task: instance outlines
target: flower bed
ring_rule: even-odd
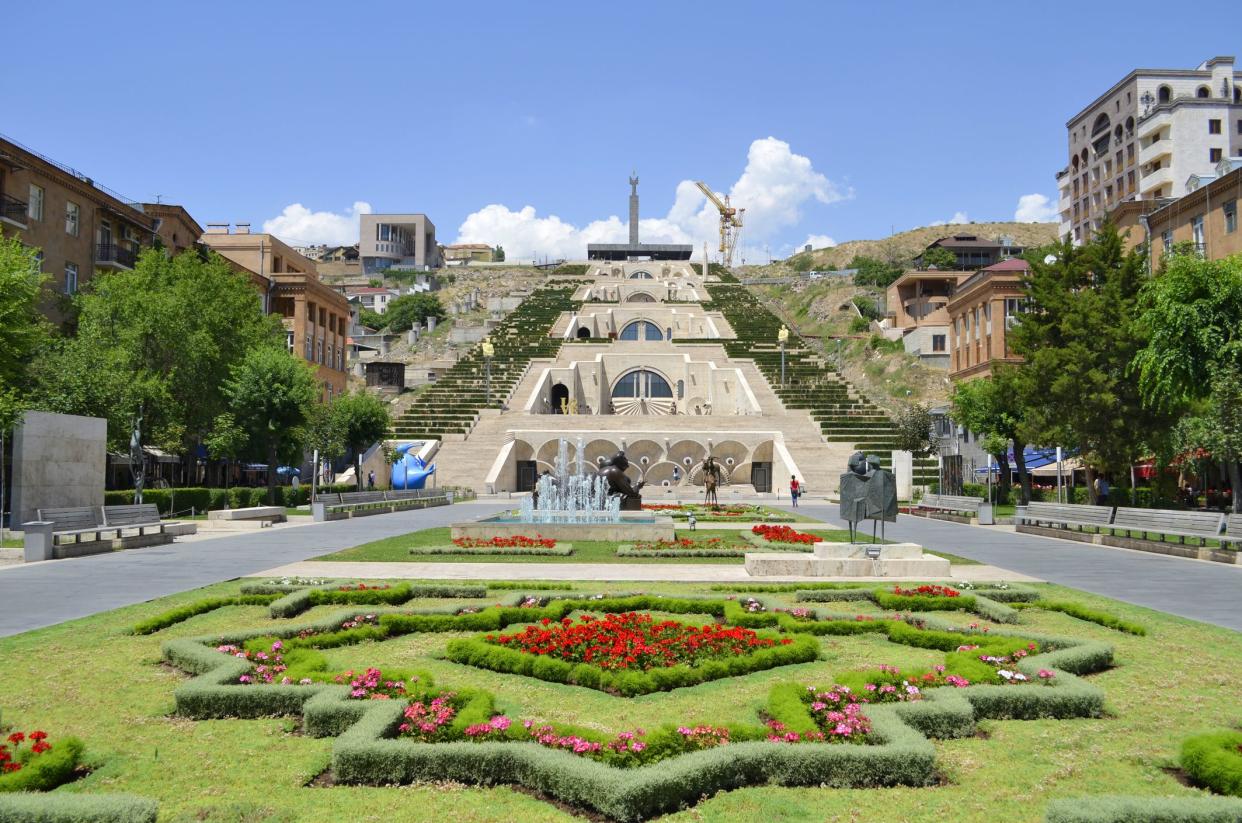
[[[32,792],[49,791],[72,779],[74,771],[78,767],[83,747],[81,742],[75,738],[64,738],[53,743],[47,733],[41,730],[34,730],[29,732],[13,731],[0,741],[0,792]]]
[[[816,543],[823,539],[813,534],[799,532],[791,527],[786,525],[758,524],[751,528],[751,533],[763,540],[772,543],[812,546]]]
[[[926,584],[911,588],[904,588],[899,585],[893,588],[893,595],[912,597],[939,597],[954,598],[960,596],[960,592],[950,587],[934,584]]]
[[[573,554],[573,544],[553,541],[553,546],[495,546],[484,540],[483,545],[472,547],[463,547],[455,545],[445,546],[423,546],[410,548],[409,554],[414,556],[425,555],[493,556],[569,556]]]
[[[460,548],[519,548],[532,549],[543,548],[547,549],[554,548],[557,544],[557,540],[539,535],[532,537],[520,535],[512,536],[496,536],[489,539],[480,538],[462,537],[453,539],[451,543]]]
[[[743,557],[747,551],[746,547],[735,545],[719,537],[694,539],[690,538],[679,538],[671,540],[642,541],[632,544],[620,544],[616,550],[616,556],[632,557]]]

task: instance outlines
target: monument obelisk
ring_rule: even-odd
[[[629,201],[629,243],[631,247],[635,247],[639,245],[639,199],[637,193],[637,187],[639,180],[636,172],[628,179],[632,189]]]

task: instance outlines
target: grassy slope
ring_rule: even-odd
[[[574,554],[569,556],[467,555],[413,555],[410,550],[419,546],[451,546],[450,528],[444,527],[424,530],[396,537],[383,539],[316,558],[329,561],[438,562],[517,562],[540,563],[708,563],[741,564],[743,558],[715,557],[648,558],[619,557],[615,555],[616,542],[583,541],[573,540]],[[677,536],[703,540],[718,536],[728,545],[747,547],[752,545],[745,541],[738,530],[700,528],[695,531],[677,530]],[[829,540],[848,540],[848,532],[829,529],[806,529],[810,533],[816,534]]]
[[[62,792],[128,791],[160,799],[163,820],[256,821],[412,820],[417,819],[560,821],[573,818],[549,805],[504,787],[490,790],[447,785],[394,788],[304,788],[328,764],[331,741],[297,735],[290,719],[190,721],[171,716],[171,691],[184,677],[159,665],[159,645],[166,639],[272,624],[262,607],[234,607],[203,615],[152,636],[132,637],[122,632],[135,621],[206,595],[237,592],[235,581],[0,640],[0,703],[5,724],[82,736],[98,769]],[[1130,637],[1056,613],[1023,612],[1028,629],[1114,643],[1118,667],[1092,678],[1108,695],[1109,716],[1095,721],[986,721],[982,737],[935,743],[946,785],[926,789],[846,790],[755,788],[721,794],[670,820],[911,821],[1040,821],[1048,799],[1106,793],[1188,796],[1193,793],[1161,769],[1173,760],[1181,738],[1195,731],[1242,722],[1233,682],[1242,667],[1241,634],[1049,585],[1047,593],[1146,623],[1149,637]],[[330,651],[334,667],[410,665],[432,669],[445,685],[467,682],[497,691],[500,708],[514,715],[577,723],[613,731],[643,723],[746,719],[773,682],[790,679],[826,685],[837,671],[882,663],[906,666],[936,662],[938,653],[892,645],[873,636],[823,639],[824,660],[627,701],[589,690],[470,669],[435,658],[450,637],[436,633]],[[703,588],[652,583],[646,591],[701,592]],[[849,611],[872,610],[868,604],[850,604]],[[306,617],[329,613],[322,607]]]
[[[883,259],[912,259],[935,240],[956,234],[973,234],[992,239],[1005,235],[1013,237],[1019,245],[1030,247],[1045,245],[1056,240],[1058,227],[1055,223],[985,222],[921,227],[898,233],[884,239],[847,241],[836,246],[812,251],[815,269],[845,267],[856,255]]]

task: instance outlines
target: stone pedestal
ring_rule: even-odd
[[[946,559],[924,552],[922,546],[912,543],[880,544],[819,542],[811,552],[765,552],[748,553],[745,557],[745,568],[751,576],[866,577],[915,577],[927,579],[942,579],[950,576],[950,563]]]

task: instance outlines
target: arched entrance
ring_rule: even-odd
[[[552,414],[558,414],[565,413],[569,398],[569,390],[567,386],[561,383],[557,383],[552,387],[551,394],[551,398]]]
[[[667,380],[657,372],[646,369],[636,369],[625,374],[614,384],[611,394],[613,412],[617,414],[636,415],[666,415],[671,413],[674,401],[673,391]]]
[[[635,320],[623,328],[618,339],[625,341],[658,341],[663,338],[658,325],[646,320]]]
[[[592,335],[591,331],[587,326],[583,326],[578,329],[576,334],[577,338],[582,339],[589,339]]]

